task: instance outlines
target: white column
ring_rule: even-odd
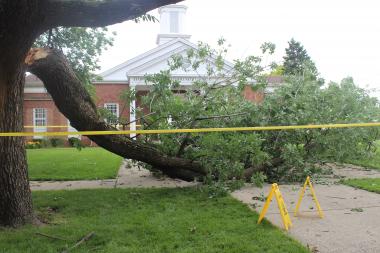
[[[135,99],[130,102],[130,120],[128,121],[132,122],[130,124],[130,130],[136,130],[136,111],[135,113],[136,105],[136,101]],[[133,133],[129,135],[131,136],[129,137],[133,138],[137,135],[134,133]],[[130,88],[135,91],[135,86],[131,86]]]

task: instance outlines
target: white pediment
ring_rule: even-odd
[[[130,81],[132,85],[144,84],[144,80],[143,77],[147,74],[151,74],[158,73],[162,70],[168,70],[168,62],[173,55],[180,54],[185,56],[187,51],[191,49],[197,50],[197,46],[187,40],[180,38],[172,40],[136,57],[100,74],[103,79],[103,82],[115,82]],[[205,76],[207,72],[207,64],[213,65],[214,59],[210,59],[208,63],[199,67],[196,71],[189,68],[187,69],[178,69],[172,72],[172,75],[177,77],[181,80],[187,80],[185,85],[191,84],[190,80],[194,80],[201,76]],[[234,66],[230,63],[226,61],[225,66],[226,71],[230,70]]]

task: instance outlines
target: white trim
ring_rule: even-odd
[[[175,4],[172,4],[164,6],[158,8],[158,11],[160,15],[162,11],[169,11],[174,9],[175,10],[186,10],[189,8],[185,5]]]
[[[24,93],[47,93],[47,92],[46,88],[42,87],[26,87],[28,88],[24,88]]]
[[[155,59],[163,59],[164,56],[168,57],[174,54],[173,52],[179,50],[180,47],[183,50],[191,48],[195,50],[199,49],[196,45],[192,43],[187,40],[181,38],[177,38],[169,41],[150,50],[112,68],[99,74],[99,75],[103,77],[103,82],[108,82],[106,77],[112,74],[116,71],[125,70],[125,75],[130,74],[131,70],[141,69],[141,67],[147,64],[150,65],[154,61],[158,61]],[[224,68],[226,70],[232,69],[234,65],[231,62],[225,61]],[[212,56],[211,59],[216,60],[216,56]]]
[[[95,85],[100,84],[105,84],[103,85],[111,84],[115,84],[128,85],[128,79],[124,79],[126,80],[114,80],[98,81],[94,81],[91,83]]]
[[[166,63],[171,56],[179,54],[183,52],[186,52],[189,48],[184,45],[183,45],[168,52],[152,59],[149,61],[143,62],[143,63],[128,70],[127,77],[128,77],[135,74],[142,73],[144,69],[148,68],[157,64],[158,63],[164,62]],[[167,66],[167,70],[169,67],[170,66]]]
[[[135,87],[136,91],[151,91],[151,85],[138,85],[136,86]],[[179,90],[177,91],[183,90],[187,91],[188,90],[194,90],[193,87],[194,86],[188,85],[181,85],[177,88],[173,90]]]
[[[121,69],[125,68],[125,67],[134,63],[148,56],[149,55],[154,54],[154,53],[164,49],[167,47],[171,46],[171,45],[176,43],[179,40],[174,40],[163,44],[148,51],[135,57],[120,64],[110,69],[100,73],[99,75],[103,77],[103,78]]]
[[[130,117],[129,121],[131,122],[129,126],[130,128],[130,130],[135,131],[137,126],[136,125],[136,100],[134,99],[135,100],[131,100],[130,105]],[[129,135],[131,138],[135,138],[137,134],[133,133]],[[135,86],[131,86],[131,91],[133,91],[137,88]]]
[[[196,76],[194,75],[172,75],[171,78],[173,80],[179,81],[181,87],[191,87],[194,83],[196,81],[201,80],[205,80],[211,84],[214,82],[218,82],[222,79],[213,77],[214,78],[208,78],[207,76],[203,75]],[[141,75],[134,75],[129,77],[130,79],[130,87],[134,86],[138,89],[142,87],[150,87],[151,85],[146,83],[145,80],[145,76]],[[237,84],[232,84],[235,85]]]
[[[168,42],[177,38],[186,39],[184,40],[189,40],[191,37],[191,35],[185,34],[167,34],[161,33],[157,35],[156,42],[157,45],[162,45]],[[162,41],[162,43],[159,42]]]
[[[75,128],[71,126],[70,120],[67,119],[67,128],[68,132],[77,132],[77,128],[76,130]],[[72,138],[76,138],[80,140],[81,140],[81,135],[69,135],[68,134],[67,139]]]

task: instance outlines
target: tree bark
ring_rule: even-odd
[[[80,131],[97,131],[118,130],[103,121],[97,113],[97,109],[90,96],[75,74],[72,70],[63,54],[57,50],[49,49],[32,49],[26,59],[28,70],[40,78],[43,82],[47,90],[50,94],[59,110],[69,119],[73,127]],[[87,136],[100,146],[110,151],[123,157],[140,161],[147,163],[162,171],[166,175],[190,181],[196,178],[201,179],[207,172],[199,163],[190,161],[182,158],[170,157],[160,152],[152,146],[136,141],[122,135],[101,135],[97,136]]]
[[[43,6],[43,1],[26,0],[10,1],[0,0],[0,132],[16,132],[23,131],[23,94],[25,70],[24,62],[25,56],[37,36],[43,32],[43,18],[39,13],[38,8]],[[18,226],[31,221],[33,216],[31,192],[29,187],[26,157],[24,145],[24,138],[20,137],[0,137],[0,226]]]
[[[164,5],[174,4],[182,0],[109,0],[105,1],[71,0],[48,0],[49,4],[48,9],[45,13],[49,15],[48,19],[52,27],[63,26],[70,27],[75,26],[96,27],[105,26],[133,19],[149,11]]]
[[[0,139],[0,225],[7,226],[19,226],[32,220],[32,206],[31,193],[29,187],[27,169],[27,165],[24,146],[24,138],[20,137],[4,137]],[[23,131],[23,97],[24,77],[25,73],[23,68],[17,68],[16,73],[9,73],[5,71],[0,71],[0,132],[4,132]]]

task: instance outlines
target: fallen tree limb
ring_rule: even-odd
[[[60,240],[66,241],[67,240],[59,237],[53,236],[46,234],[38,232],[37,232],[34,234],[41,236],[46,237],[51,239]]]
[[[265,172],[270,168],[276,167],[284,163],[284,161],[283,159],[279,157],[275,157],[270,161],[260,165],[252,167],[247,168],[243,173],[243,179],[247,180],[245,181],[250,181],[252,176],[256,173],[259,172]]]
[[[228,118],[236,116],[246,115],[249,113],[245,112],[241,112],[243,113],[238,113],[223,115],[206,116],[196,118],[195,120],[199,120],[197,121],[204,120],[217,119],[224,118]]]
[[[95,234],[95,232],[90,232],[90,233],[81,238],[78,242],[68,249],[62,252],[63,253],[68,253],[72,250],[76,248],[85,242],[91,239]]]
[[[83,85],[76,76],[63,54],[58,50],[42,48],[37,49],[31,49],[25,61],[28,67],[28,70],[42,80],[47,90],[52,97],[57,107],[64,116],[69,119],[72,126],[80,131],[88,130],[97,131],[118,130],[109,125],[99,117],[96,106]],[[171,157],[166,155],[159,151],[152,145],[145,144],[122,135],[101,135],[99,136],[87,136],[93,141],[102,147],[125,158],[137,160],[151,165],[165,174],[171,177],[178,178],[189,181],[196,179],[194,178],[202,179],[207,173],[200,163],[177,157]]]

